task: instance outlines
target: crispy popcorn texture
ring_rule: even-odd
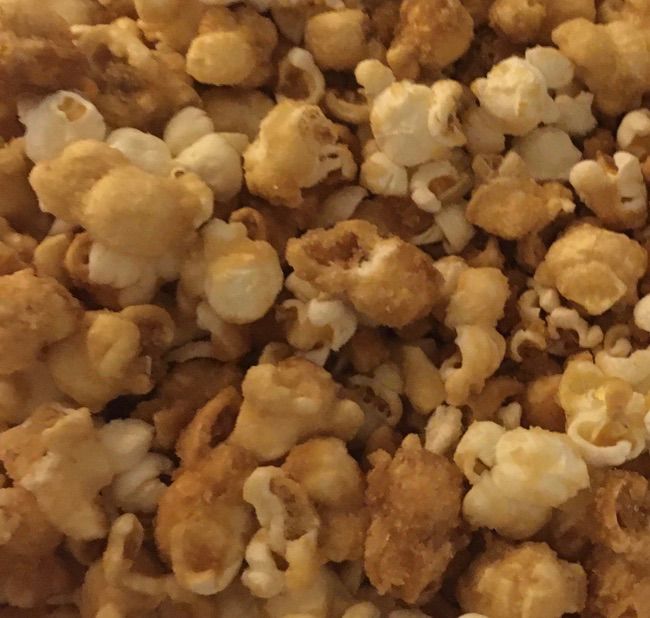
[[[650,610],[650,276],[648,272],[650,160],[650,4],[643,0],[0,0],[0,618],[646,618]]]

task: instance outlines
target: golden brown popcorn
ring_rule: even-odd
[[[583,18],[575,18],[560,24],[553,32],[553,41],[564,55],[575,64],[577,77],[583,80],[595,97],[595,104],[604,114],[617,115],[638,107],[644,94],[650,90],[650,61],[646,55],[636,53],[650,46],[650,32],[644,23],[631,20],[616,21],[605,24],[594,24]]]
[[[73,538],[80,540],[91,540],[104,537],[107,531],[107,517],[98,500],[99,491],[110,483],[114,475],[114,468],[94,426],[89,411],[84,408],[76,410],[44,406],[22,424],[0,435],[0,458],[12,479],[33,494],[47,519],[57,528]]]
[[[404,382],[404,393],[416,412],[425,415],[430,413],[445,400],[445,390],[443,381],[437,368],[431,360],[420,347],[405,345],[400,350],[400,367]]]
[[[303,203],[302,190],[316,185],[327,178],[331,173],[336,172],[348,180],[356,174],[356,165],[348,147],[339,141],[336,125],[326,118],[317,106],[287,99],[277,104],[262,121],[257,138],[244,153],[244,167],[249,191],[266,199],[273,204],[296,208]]]
[[[358,405],[351,400],[344,398],[340,388],[327,371],[306,360],[294,357],[273,365],[269,364],[257,365],[248,370],[242,386],[244,400],[229,442],[249,450],[261,461],[271,461],[285,454],[297,443],[314,435],[330,434],[344,440],[352,439],[363,422],[363,414]]]
[[[48,346],[68,336],[73,333],[81,317],[81,309],[78,302],[71,296],[69,292],[53,279],[37,277],[28,269],[0,277],[0,346],[2,353],[0,364],[0,375],[6,375],[27,368],[36,361],[38,355]]]
[[[320,525],[318,547],[325,560],[336,562],[360,559],[363,555],[364,542],[368,523],[368,517],[364,502],[365,481],[363,475],[357,463],[348,452],[344,442],[336,438],[314,438],[292,448],[282,466],[284,472],[301,485],[314,505],[320,518]]]
[[[368,15],[359,9],[344,9],[318,13],[307,20],[305,31],[305,46],[312,54],[319,67],[324,70],[353,70],[357,64],[368,56],[367,41],[370,23]]]
[[[242,372],[232,364],[222,364],[209,359],[194,359],[175,365],[160,383],[154,397],[150,400],[141,402],[134,411],[133,416],[151,422],[156,429],[155,438],[156,445],[166,450],[172,450],[180,433],[192,419],[197,411],[204,406],[223,389],[241,383]]]
[[[431,453],[423,449],[417,436],[411,435],[406,437],[400,448],[393,457],[383,451],[377,451],[370,457],[374,468],[369,472],[366,498],[370,511],[371,521],[366,540],[365,555],[365,570],[371,582],[380,594],[389,594],[410,603],[415,603],[434,594],[441,585],[443,576],[451,560],[463,543],[460,531],[460,507],[462,492],[462,478],[458,470],[443,456]]]
[[[387,53],[387,59],[390,66],[399,78],[417,78],[421,70],[437,71],[444,68],[459,58],[468,50],[473,34],[473,19],[459,0],[408,0],[400,4],[400,19],[395,36]]]
[[[32,494],[19,486],[0,489],[0,520],[2,524],[2,534],[0,538],[0,603],[26,608],[34,607],[46,602],[52,597],[71,591],[73,584],[72,577],[62,559],[54,553],[62,538],[62,534],[45,518]]]
[[[151,49],[141,40],[141,32],[135,22],[128,18],[120,18],[111,23],[92,26],[75,26],[76,44],[90,62],[90,75],[97,85],[98,93],[94,102],[108,124],[114,127],[133,127],[144,130],[161,128],[168,119],[179,109],[198,102],[198,96],[191,85],[191,79],[184,71],[184,60],[181,55],[168,49]]]
[[[575,0],[571,2],[564,2],[560,0],[535,0],[528,2],[521,0],[496,0],[491,6],[489,11],[490,25],[514,43],[550,42],[552,32],[555,27],[568,20],[575,18],[583,18],[591,22],[595,21],[596,11],[594,0]]]
[[[542,264],[538,268],[535,274],[535,281],[544,286],[554,287],[566,298],[581,305],[590,315],[600,315],[620,301],[626,304],[633,304],[637,298],[636,284],[645,271],[647,263],[647,252],[640,244],[624,235],[596,227],[588,222],[569,228],[549,249]]]
[[[201,19],[207,9],[206,5],[199,0],[165,0],[161,2],[157,0],[133,0],[137,12],[139,25],[147,39],[165,44],[173,49],[184,53],[197,33]]]
[[[174,323],[166,310],[154,305],[135,305],[116,313],[107,310],[87,312],[79,328],[70,336],[50,347],[47,353],[46,362],[54,380],[60,390],[80,404],[99,412],[109,400],[124,394],[146,394],[153,388],[155,381],[155,372],[159,370],[161,356],[172,344],[174,333]]]
[[[26,269],[30,266],[36,246],[36,242],[31,236],[19,234],[13,230],[4,218],[0,217],[0,276],[11,274],[17,271]]]
[[[644,564],[650,542],[648,527],[650,507],[650,493],[647,479],[639,474],[620,470],[608,469],[600,476],[594,490],[594,500],[591,531],[593,540],[632,563],[640,566]]]
[[[481,185],[474,191],[467,207],[466,214],[468,220],[489,233],[508,240],[520,239],[531,233],[541,230],[557,217],[560,213],[570,211],[574,208],[571,192],[555,181],[541,185],[526,174],[521,174],[517,171],[511,175],[506,169],[494,178]]]
[[[241,6],[231,9],[225,6],[215,6],[208,9],[201,19],[198,36],[192,40],[187,52],[186,63],[186,71],[199,82],[220,86],[236,86],[257,88],[267,82],[272,73],[271,56],[278,40],[277,32],[273,21],[262,16],[251,7]]]
[[[394,236],[382,236],[374,225],[360,220],[352,220],[339,223],[330,230],[311,230],[299,239],[291,239],[287,246],[287,259],[299,278],[306,280],[323,292],[349,301],[361,314],[378,323],[393,327],[401,327],[427,315],[438,300],[441,278],[429,257],[418,249]]]
[[[202,595],[211,595],[224,589],[235,578],[243,561],[245,547],[253,530],[253,515],[250,508],[243,500],[242,489],[244,481],[255,468],[255,460],[248,452],[232,444],[221,444],[194,467],[182,471],[163,495],[159,504],[155,530],[156,542],[161,553],[170,564],[180,585],[187,590]]]
[[[638,565],[631,564],[624,557],[598,546],[592,553],[586,562],[586,567],[589,572],[589,594],[586,611],[591,615],[601,617],[643,616],[647,609],[650,598],[650,577],[645,569],[639,569]]]
[[[461,578],[458,587],[458,597],[463,611],[507,618],[560,618],[568,613],[581,612],[585,605],[587,588],[587,579],[582,566],[558,559],[557,555],[544,543],[526,543],[516,546],[494,540],[486,551],[477,558]]]
[[[561,378],[561,374],[556,374],[538,378],[528,383],[522,403],[524,422],[529,426],[535,426],[552,431],[561,432],[565,430],[565,417],[564,412],[556,400],[557,393]]]
[[[85,85],[87,70],[87,64],[82,54],[75,46],[67,24],[60,16],[36,0],[6,0],[0,8],[0,91],[5,96],[16,98],[23,95],[66,88],[78,88]]]
[[[39,211],[37,199],[28,182],[28,177],[31,166],[24,152],[24,139],[15,139],[0,147],[0,216],[6,218],[13,227],[20,231],[27,232],[37,236],[45,232],[48,224],[48,217]]]
[[[239,89],[223,87],[208,89],[201,95],[205,110],[214,123],[214,131],[219,132],[245,133],[251,142],[255,140],[259,130],[261,122],[274,106],[274,101],[260,90]]]

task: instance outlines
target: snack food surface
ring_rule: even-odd
[[[650,0],[0,0],[0,618],[650,618],[650,223]]]

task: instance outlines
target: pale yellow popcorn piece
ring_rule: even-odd
[[[429,414],[443,402],[445,397],[444,385],[438,370],[422,349],[416,346],[403,346],[400,351],[401,371],[404,382],[404,393],[417,412],[421,414]]]
[[[370,116],[371,128],[379,149],[383,152],[395,163],[407,166],[417,165],[444,156],[448,147],[429,130],[429,115],[433,102],[433,90],[425,86],[406,81],[392,83],[373,100]]]
[[[98,411],[110,400],[122,394],[145,394],[154,387],[152,372],[153,364],[171,344],[174,336],[174,325],[168,313],[162,308],[152,305],[132,306],[116,314],[107,310],[87,312],[80,327],[74,334],[50,347],[46,357],[46,362],[54,380],[61,391],[79,403]]]
[[[409,184],[411,193],[411,198],[418,207],[427,212],[436,213],[442,209],[443,203],[452,203],[460,199],[471,189],[472,183],[471,177],[467,172],[461,171],[449,161],[434,161],[420,165],[411,176]]]
[[[260,15],[253,9],[247,6],[239,6],[233,9],[222,6],[209,8],[203,16],[199,25],[199,35],[192,40],[186,55],[186,71],[199,82],[221,86],[259,87],[269,79],[272,70],[271,55],[277,43],[278,35],[273,21]]]
[[[262,122],[259,135],[244,153],[244,165],[248,189],[253,193],[262,196],[273,203],[296,208],[302,203],[302,189],[312,187],[322,181],[332,172],[340,171],[344,178],[350,179],[356,174],[356,164],[347,146],[337,141],[336,125],[327,119],[319,108],[313,105],[285,100],[275,106]]]
[[[552,35],[553,41],[564,55],[574,63],[577,77],[583,80],[595,97],[595,105],[606,114],[614,116],[631,110],[640,105],[643,94],[650,90],[650,60],[643,54],[638,54],[638,50],[647,49],[650,44],[650,33],[646,25],[635,20],[616,21],[605,24],[594,24],[584,18],[576,18],[564,22],[557,26]]]
[[[246,324],[263,317],[272,306],[283,285],[283,275],[277,254],[269,242],[248,239],[246,227],[241,223],[227,223],[218,219],[214,219],[201,230],[202,248],[185,264],[181,279],[181,286],[187,297],[197,299],[204,298],[218,318],[229,324]]]
[[[428,451],[438,454],[443,455],[447,454],[450,450],[455,449],[463,431],[462,418],[462,413],[460,409],[453,406],[440,405],[434,410],[429,419],[425,428],[425,439],[424,448]]]
[[[23,100],[18,107],[21,121],[25,126],[25,153],[34,162],[55,158],[63,151],[68,144],[85,139],[103,140],[106,134],[106,127],[103,117],[92,103],[74,92],[61,90],[40,100]]]
[[[482,107],[497,119],[500,129],[511,135],[524,135],[534,129],[541,123],[551,123],[557,119],[558,114],[553,101],[547,91],[548,86],[542,72],[526,60],[514,56],[504,60],[493,66],[486,78],[477,79],[471,85],[471,89],[478,99]],[[527,104],[523,105],[520,102],[525,100]]]
[[[320,12],[309,18],[306,23],[304,36],[306,48],[312,53],[319,67],[324,70],[333,70],[340,71],[351,70],[368,56],[368,45],[367,41],[370,27],[370,20],[367,14],[360,10],[351,8],[341,10]]]
[[[409,186],[408,172],[405,167],[394,162],[383,152],[377,151],[365,158],[361,166],[359,181],[361,185],[376,195],[394,196],[398,197],[407,195]]]
[[[80,540],[90,540],[104,537],[108,531],[106,515],[98,502],[99,491],[111,482],[114,472],[107,453],[100,441],[88,410],[84,408],[77,410],[68,410],[61,408],[55,421],[43,429],[41,434],[33,437],[35,450],[33,458],[19,474],[12,473],[16,482],[34,494],[42,511],[55,526],[67,535]],[[12,437],[12,432],[28,431],[26,426],[31,420],[27,420],[24,424],[2,435],[8,445]]]
[[[573,167],[582,159],[582,153],[572,142],[568,134],[564,131],[556,127],[543,127],[535,129],[526,135],[515,139],[513,143],[513,150],[521,156],[534,179],[539,181],[552,180],[568,180]]]
[[[316,217],[315,224],[319,227],[327,228],[333,226],[338,222],[352,218],[356,209],[367,196],[368,192],[362,186],[354,185],[347,185],[333,192],[325,198]]]
[[[214,123],[207,113],[203,109],[191,106],[182,109],[173,116],[166,125],[164,131],[163,138],[171,154],[175,157],[202,137],[215,131]]]
[[[567,86],[572,82],[574,75],[574,67],[570,60],[554,47],[535,46],[526,50],[525,55],[525,60],[537,68],[543,74],[547,87],[554,90],[563,88]]]
[[[650,110],[643,108],[642,109],[634,110],[626,114],[620,122],[616,135],[617,143],[620,149],[631,153],[640,159],[642,159],[650,154]]]
[[[577,337],[579,346],[583,348],[590,349],[594,348],[603,342],[603,333],[601,328],[597,325],[590,326],[588,322],[582,318],[576,310],[563,307],[559,307],[552,310],[546,318],[548,333],[551,339],[560,339],[560,330],[570,330],[574,332]]]
[[[454,461],[472,485],[478,484],[484,471],[490,469],[496,465],[496,446],[500,439],[504,435],[506,430],[495,422],[486,421],[472,423],[466,430],[456,447],[453,458]]]
[[[435,81],[431,87],[431,100],[428,118],[428,128],[433,137],[443,145],[449,148],[459,147],[465,144],[466,139],[462,131],[459,115],[465,106],[469,97],[463,85],[456,81],[447,79]]]
[[[572,135],[583,136],[591,132],[597,126],[597,121],[592,112],[592,106],[594,97],[591,92],[582,91],[574,96],[563,94],[557,95],[554,100],[559,116],[553,125]]]
[[[400,396],[404,391],[404,381],[397,365],[390,363],[385,363],[380,365],[373,371],[371,376],[361,375],[355,375],[349,378],[349,384],[372,393],[372,402],[365,402],[362,397],[359,403],[366,415],[366,424],[372,416],[381,423],[385,423],[394,428],[399,422],[402,416],[404,407]],[[378,407],[376,403],[377,399],[380,403]]]
[[[590,160],[580,162],[571,169],[570,181],[582,201],[609,227],[618,230],[642,227],[646,223],[647,217],[648,195],[639,160],[633,155],[627,152],[619,151],[614,154],[613,158],[601,157],[596,161]]]
[[[232,199],[240,192],[243,181],[243,174],[241,157],[239,149],[233,146],[232,141],[227,134],[209,133],[204,135],[182,150],[174,159],[174,163],[189,171],[194,173],[204,181],[212,190],[215,199],[219,202],[226,202]],[[248,143],[246,137],[242,136],[246,145]]]
[[[106,143],[113,148],[121,152],[130,162],[149,173],[164,176],[171,172],[172,158],[169,149],[163,140],[151,134],[133,128],[125,127],[111,132],[106,139]]]
[[[558,399],[565,412],[567,419],[566,428],[567,434],[576,445],[587,463],[594,466],[617,466],[638,456],[646,447],[644,419],[649,410],[644,395],[634,392],[629,384],[619,378],[609,378],[593,363],[586,361],[573,361],[567,366],[561,380],[558,392]]]
[[[490,617],[515,618],[560,618],[568,613],[581,612],[585,605],[587,596],[587,576],[581,565],[560,560],[555,552],[545,543],[527,543],[517,546],[511,546],[501,542],[495,542],[471,564],[459,582],[457,595],[464,611],[478,612]],[[460,618],[478,618],[478,614],[472,613]]]
[[[395,77],[391,69],[377,59],[365,59],[357,64],[354,72],[355,78],[361,87],[361,90],[365,97],[370,101],[396,81]]]
[[[348,440],[353,437],[363,421],[363,414],[358,405],[349,399],[338,397],[339,388],[328,372],[305,360],[292,358],[275,365],[258,365],[250,368],[242,385],[244,401],[230,440],[234,444],[247,448],[261,461],[271,461],[286,453],[298,442],[314,435],[326,433]]]
[[[619,301],[632,304],[636,301],[636,284],[645,271],[647,262],[647,252],[636,242],[626,236],[585,223],[571,228],[550,247],[543,262],[538,268],[535,274],[535,281],[546,286],[555,287],[564,297],[581,305],[592,315],[601,315]]]
[[[646,348],[634,350],[630,355],[614,355],[612,351],[602,350],[596,353],[595,358],[595,365],[608,377],[618,378],[629,384],[636,392],[644,394],[650,392],[650,370],[647,363],[650,359],[650,349]]]
[[[639,300],[639,302],[635,305],[633,314],[634,318],[634,322],[637,327],[647,332],[650,332],[650,295],[646,295]]]
[[[494,529],[504,536],[515,539],[526,538],[538,531],[547,521],[553,509],[577,494],[579,490],[589,486],[589,476],[585,463],[575,450],[573,444],[564,434],[554,433],[538,428],[526,429],[518,428],[499,434],[502,430],[496,426],[490,445],[487,449],[482,440],[476,438],[485,421],[473,424],[457,446],[460,460],[474,480],[474,484],[463,501],[463,516],[474,527],[484,526]],[[477,472],[472,454],[480,446],[482,463],[495,462],[488,471]]]

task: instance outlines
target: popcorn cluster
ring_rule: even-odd
[[[644,0],[0,0],[0,618],[644,618],[650,615],[650,272],[650,4]]]

